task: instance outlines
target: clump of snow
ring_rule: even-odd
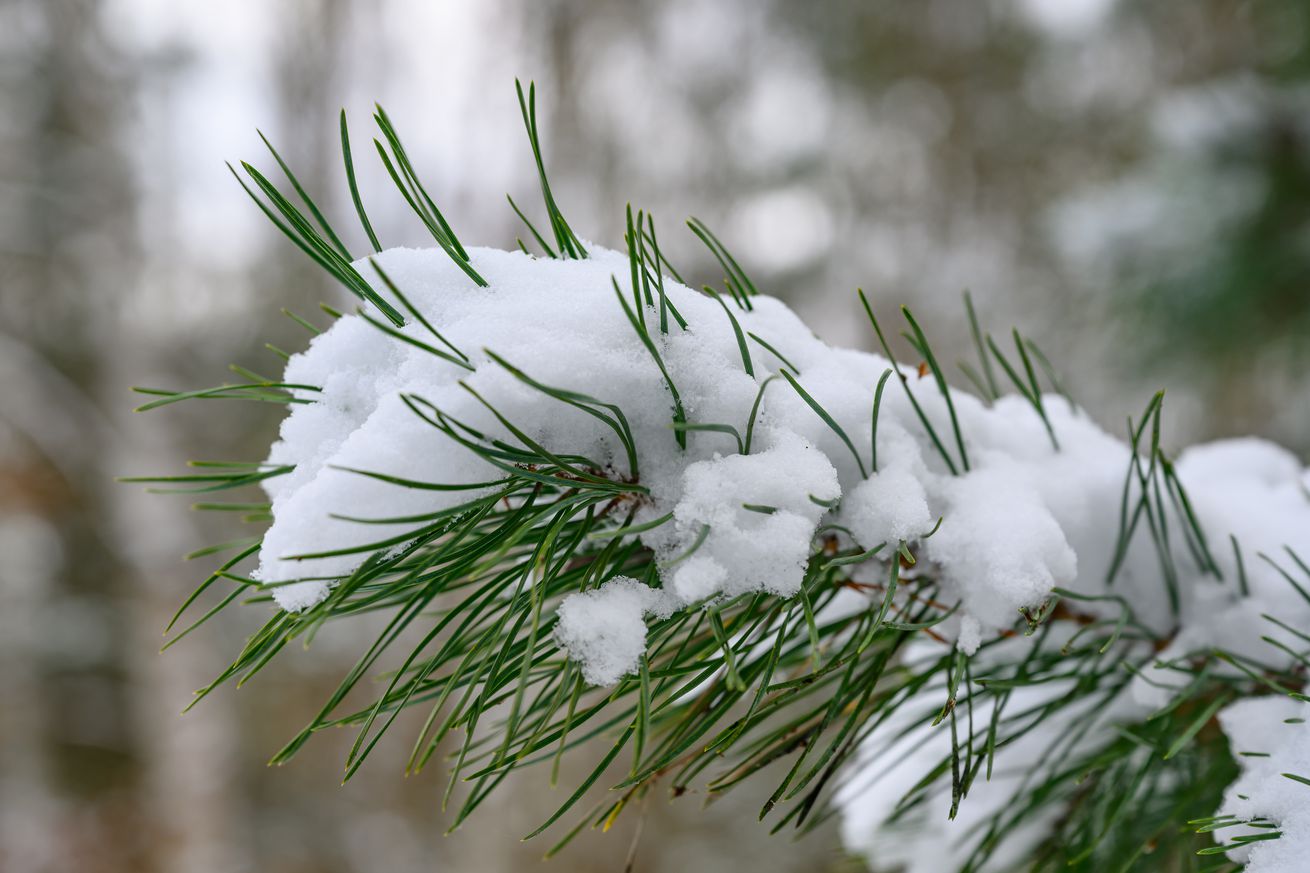
[[[943,580],[960,590],[967,616],[982,626],[998,627],[1011,622],[1019,606],[1040,602],[1054,587],[1071,583],[1076,575],[1077,558],[1066,540],[1062,528],[1040,497],[1040,493],[1002,468],[982,470],[943,485],[945,499],[944,516],[954,520],[926,543],[925,555],[941,566]],[[966,653],[972,654],[979,641],[975,632]]]
[[[710,556],[693,555],[672,571],[671,582],[672,592],[685,603],[692,603],[710,598],[720,591],[728,576],[727,568]]]
[[[850,529],[860,543],[887,543],[894,546],[900,542],[916,540],[928,532],[934,524],[928,504],[928,498],[921,480],[923,473],[917,474],[911,463],[892,463],[871,474],[867,480],[856,485],[844,502],[844,513]]]
[[[666,617],[677,604],[661,592],[629,577],[615,577],[596,589],[571,596],[559,607],[555,638],[582,666],[584,679],[594,685],[612,685],[625,675],[634,672],[646,648],[646,627],[643,616],[652,613]]]
[[[1263,616],[1275,615],[1291,627],[1310,627],[1310,607],[1281,573],[1310,552],[1310,477],[1296,457],[1259,439],[1222,442],[1185,451],[1174,466],[1218,574],[1193,556],[1180,508],[1164,507],[1177,605],[1162,580],[1160,556],[1143,523],[1124,550],[1109,588],[1131,448],[1058,396],[1043,399],[1058,451],[1030,403],[1013,395],[988,404],[960,390],[952,394],[969,465],[956,449],[949,411],[933,380],[906,373],[906,383],[959,469],[954,475],[897,379],[889,383],[880,408],[875,468],[871,417],[874,387],[891,363],[881,356],[826,346],[781,302],[761,295],[734,316],[750,340],[748,373],[733,325],[718,301],[665,277],[665,291],[688,324],[660,333],[656,308],[646,312],[651,335],[692,425],[726,425],[752,437],[748,454],[729,431],[687,429],[679,446],[668,384],[615,298],[613,276],[626,287],[627,257],[592,245],[590,259],[560,261],[474,248],[470,260],[489,285],[475,288],[441,250],[392,249],[376,256],[380,266],[451,346],[469,357],[469,370],[388,336],[357,315],[345,315],[287,364],[286,381],[322,388],[291,407],[267,462],[296,469],[265,481],[273,513],[256,573],[287,611],[309,609],[361,564],[370,542],[404,539],[414,523],[394,520],[448,509],[486,492],[503,474],[416,416],[402,398],[414,397],[496,440],[518,440],[463,384],[548,451],[593,459],[604,476],[637,479],[647,490],[634,519],[642,525],[669,517],[639,534],[660,569],[652,585],[624,578],[566,598],[558,608],[554,636],[594,684],[611,684],[636,670],[645,648],[645,618],[747,592],[795,595],[822,531],[845,548],[884,549],[851,571],[856,581],[881,580],[901,541],[919,558],[913,572],[939,580],[938,599],[960,607],[938,630],[968,654],[1013,627],[1020,609],[1040,607],[1058,587],[1094,597],[1112,593],[1132,602],[1135,620],[1172,641],[1161,659],[1218,647],[1276,664],[1287,657],[1260,640],[1267,635],[1295,648],[1297,642]],[[526,385],[490,357],[490,350],[539,382],[621,405],[635,438],[636,472],[614,432],[599,421]],[[398,487],[359,470],[426,483],[472,486],[458,492]],[[876,817],[850,814],[847,831],[853,845],[870,845],[876,833],[855,834]],[[1095,617],[1118,617],[1118,604],[1080,600],[1079,608]],[[785,366],[836,428],[782,378],[764,384]],[[355,265],[383,298],[392,295],[367,261]],[[416,319],[398,330],[423,344],[436,341]],[[1137,706],[1169,691],[1137,682]],[[883,807],[848,790],[849,810]]]
[[[1241,821],[1266,820],[1274,823],[1282,835],[1276,840],[1263,840],[1228,851],[1234,861],[1245,863],[1247,873],[1302,873],[1310,856],[1310,785],[1291,776],[1310,781],[1310,704],[1285,697],[1266,697],[1241,700],[1220,711],[1219,720],[1242,773],[1226,790],[1218,815],[1230,815]],[[1218,833],[1260,833],[1258,829],[1234,827]]]
[[[774,447],[756,454],[719,456],[689,465],[683,474],[681,496],[675,508],[671,542],[658,550],[667,554],[696,537],[703,526],[709,528],[704,542],[694,553],[699,560],[694,573],[702,589],[707,576],[722,579],[715,588],[729,595],[749,591],[766,591],[786,597],[796,594],[813,551],[811,543],[816,527],[827,508],[816,501],[832,502],[841,494],[836,473],[826,457],[792,433],[780,433]]]

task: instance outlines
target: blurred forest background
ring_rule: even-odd
[[[513,91],[514,76],[537,80],[547,158],[558,199],[582,236],[618,247],[626,201],[654,211],[673,263],[708,282],[717,277],[680,221],[694,213],[718,231],[764,290],[783,296],[830,342],[871,345],[852,293],[861,285],[884,307],[910,302],[940,348],[967,348],[960,292],[967,287],[993,330],[1016,324],[1054,357],[1073,393],[1111,430],[1167,386],[1168,444],[1253,432],[1310,452],[1310,6],[1302,0],[921,0],[911,3],[720,0],[477,2],[302,0],[193,4],[154,0],[0,0],[0,869],[8,873],[155,871],[485,871],[533,869],[548,843],[516,840],[562,800],[536,771],[490,801],[460,833],[443,838],[440,771],[404,780],[401,732],[343,789],[338,782],[350,734],[323,735],[289,767],[269,771],[262,764],[315,710],[357,653],[367,627],[326,633],[310,652],[291,652],[240,693],[228,688],[185,717],[177,713],[263,619],[236,609],[160,657],[160,630],[213,559],[181,563],[181,554],[236,535],[236,521],[195,517],[184,498],[153,497],[113,476],[179,472],[187,458],[258,458],[276,432],[280,408],[197,403],[137,417],[128,386],[200,387],[223,380],[229,361],[276,371],[265,342],[297,350],[305,337],[278,309],[306,312],[341,293],[269,226],[226,172],[224,159],[271,164],[253,129],[260,126],[334,215],[351,214],[339,161],[336,112],[344,105],[353,120],[364,193],[383,242],[423,244],[424,237],[365,146],[371,101],[382,101],[464,240],[511,247],[520,230],[503,197],[536,204],[535,181]],[[859,870],[829,831],[799,843],[768,837],[743,798],[712,803],[649,804],[637,870],[751,869],[756,871]],[[636,816],[606,835],[587,834],[545,870],[622,870]]]

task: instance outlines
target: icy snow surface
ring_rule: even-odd
[[[593,247],[588,261],[555,261],[489,249],[471,249],[472,264],[490,285],[476,288],[440,249],[391,249],[376,259],[419,311],[473,361],[473,373],[389,337],[356,315],[346,315],[287,363],[285,382],[320,386],[311,403],[293,405],[267,461],[295,466],[294,472],[265,481],[274,506],[256,577],[270,584],[280,606],[295,612],[321,602],[336,579],[357,568],[363,554],[295,558],[403,535],[413,524],[361,524],[338,516],[380,520],[434,512],[482,493],[399,488],[353,469],[448,485],[486,483],[503,475],[420,419],[400,398],[409,394],[497,439],[517,441],[459,381],[465,382],[534,440],[552,451],[594,458],[615,478],[630,476],[626,452],[603,422],[529,388],[487,356],[490,349],[539,382],[621,405],[635,435],[640,481],[651,493],[634,520],[638,525],[672,513],[672,520],[641,534],[663,568],[660,590],[623,578],[564,601],[553,633],[591,682],[608,685],[637,670],[644,648],[646,618],[730,594],[759,590],[787,597],[797,592],[820,524],[840,526],[865,550],[887,543],[880,559],[906,540],[919,559],[918,569],[942,580],[942,598],[962,606],[940,630],[969,653],[1059,586],[1087,594],[1104,593],[1131,450],[1056,395],[1044,400],[1061,449],[1056,451],[1030,403],[1011,395],[988,406],[962,390],[952,393],[971,468],[952,476],[894,376],[886,385],[877,428],[878,470],[871,470],[871,414],[875,383],[890,365],[882,356],[826,346],[782,302],[760,295],[749,312],[728,303],[742,327],[785,355],[798,381],[845,431],[861,461],[783,378],[765,387],[748,454],[741,454],[732,435],[690,431],[683,451],[674,436],[670,390],[617,302],[611,276],[627,291],[627,256]],[[1236,440],[1190,449],[1175,465],[1227,584],[1199,572],[1176,529],[1182,624],[1171,649],[1176,653],[1212,645],[1270,656],[1261,634],[1293,642],[1260,616],[1271,612],[1293,627],[1310,627],[1310,608],[1257,552],[1280,555],[1285,545],[1310,556],[1310,476],[1291,454],[1259,440]],[[784,364],[761,344],[748,339],[753,375],[747,374],[731,322],[718,301],[665,278],[667,294],[689,324],[661,336],[655,309],[646,318],[691,422],[733,425],[743,435],[761,384]],[[1138,620],[1164,630],[1174,623],[1151,539],[1139,533],[1128,550],[1113,591],[1131,600]],[[846,834],[851,846],[871,850],[881,839],[882,785],[864,797],[847,792]],[[907,367],[904,375],[935,430],[959,464],[948,411],[932,380]],[[943,870],[945,811],[934,808],[931,828],[896,838],[930,860],[910,870]],[[1002,804],[1004,777],[971,793],[968,804],[984,814],[989,791]],[[1251,596],[1240,597],[1231,534],[1242,543]],[[383,297],[393,297],[365,260],[356,267]],[[435,344],[423,326],[411,320],[402,333]],[[879,579],[887,566],[875,558],[857,570]],[[1136,703],[1147,707],[1158,689],[1141,685]],[[1264,815],[1279,815],[1282,784]]]

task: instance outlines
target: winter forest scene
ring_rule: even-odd
[[[194,4],[141,0],[0,0],[0,277],[0,873],[450,873],[751,870],[756,873],[1310,873],[1310,6],[1300,0],[925,0],[921,2],[304,0]]]

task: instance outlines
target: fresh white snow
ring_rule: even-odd
[[[1245,863],[1247,873],[1298,873],[1305,869],[1310,853],[1310,783],[1289,777],[1297,776],[1310,781],[1310,704],[1285,697],[1268,696],[1235,702],[1220,713],[1219,720],[1243,773],[1227,789],[1218,814],[1234,816],[1239,821],[1262,820],[1276,824],[1282,837],[1229,851],[1231,859]],[[1237,826],[1220,832],[1227,836],[1237,833],[1261,833],[1260,829]]]
[[[591,259],[560,262],[489,249],[471,249],[471,262],[490,287],[475,287],[440,249],[391,249],[376,256],[384,271],[448,341],[471,358],[473,372],[388,336],[355,314],[343,317],[287,363],[285,382],[319,386],[310,403],[292,405],[267,462],[296,465],[293,473],[265,481],[274,511],[256,573],[287,611],[310,608],[362,562],[364,553],[298,559],[406,533],[414,523],[361,524],[338,516],[377,520],[435,512],[483,492],[405,489],[352,471],[363,470],[430,483],[474,485],[502,478],[501,473],[440,434],[401,401],[408,394],[483,432],[511,443],[516,439],[460,382],[466,383],[532,439],[553,451],[593,458],[615,479],[632,474],[614,431],[566,404],[551,402],[488,358],[488,349],[540,382],[621,405],[634,432],[640,481],[651,493],[634,520],[639,525],[672,513],[672,520],[640,535],[661,566],[661,589],[622,577],[562,602],[553,633],[592,684],[608,685],[637,670],[645,647],[645,618],[747,591],[795,595],[821,524],[851,532],[845,544],[884,551],[854,572],[879,580],[902,540],[942,585],[941,598],[962,608],[938,630],[968,653],[1013,624],[1021,607],[1038,607],[1057,586],[1092,595],[1105,593],[1131,450],[1058,396],[1044,398],[1060,451],[1029,402],[1011,395],[989,406],[962,390],[952,394],[971,469],[952,476],[894,375],[886,386],[877,427],[878,471],[871,470],[873,387],[891,363],[879,355],[827,346],[775,298],[753,297],[751,312],[728,303],[741,326],[786,357],[798,382],[836,421],[860,458],[784,379],[775,378],[764,391],[748,455],[728,433],[689,430],[685,450],[677,446],[669,387],[616,300],[612,277],[627,291],[628,258],[589,244]],[[1310,628],[1310,606],[1260,553],[1295,572],[1284,546],[1310,557],[1309,474],[1291,454],[1260,440],[1234,440],[1190,449],[1175,465],[1224,580],[1204,572],[1190,556],[1177,514],[1170,510],[1182,625],[1163,657],[1216,646],[1274,660],[1263,635],[1298,644],[1261,615],[1273,614],[1292,627]],[[654,308],[645,317],[691,423],[732,425],[744,436],[760,386],[784,364],[755,339],[747,340],[753,373],[748,375],[732,324],[718,301],[665,278],[665,291],[689,324],[660,335]],[[1139,529],[1115,578],[1113,592],[1130,599],[1139,620],[1163,634],[1175,625],[1154,545]],[[1241,808],[1284,819],[1285,838],[1252,851],[1252,864],[1310,838],[1305,806],[1310,788],[1284,779]],[[880,844],[889,785],[877,782],[845,795],[847,840],[857,850]],[[946,448],[960,464],[947,407],[932,379],[905,369],[909,385]],[[920,827],[926,870],[943,869],[960,824],[935,807]],[[1006,798],[1005,777],[975,788],[966,805],[983,814]],[[1250,596],[1242,597],[1230,534],[1241,543]],[[382,297],[394,297],[365,260],[356,265]],[[1138,706],[1150,706],[1161,690],[1143,682],[1134,694]],[[1225,714],[1225,728],[1241,732],[1248,703]],[[424,327],[411,319],[402,333],[438,346]],[[1295,751],[1282,736],[1260,736],[1261,745]],[[943,728],[920,727],[915,735],[940,744]],[[1116,604],[1086,604],[1086,610],[1117,616]],[[875,732],[867,751],[886,738]]]
[[[663,592],[628,577],[614,577],[600,587],[569,598],[559,607],[555,637],[582,665],[584,679],[594,685],[611,685],[628,673],[646,652],[646,614],[666,616],[679,604]]]

